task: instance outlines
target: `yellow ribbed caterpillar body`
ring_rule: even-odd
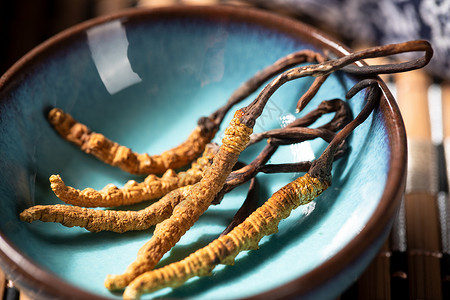
[[[184,200],[179,203],[174,209],[171,216],[162,222],[156,225],[153,235],[149,241],[139,250],[137,258],[132,264],[130,264],[123,274],[115,275],[108,275],[105,281],[105,285],[108,289],[113,290],[123,289],[138,276],[154,268],[165,253],[171,249],[207,209],[217,194],[222,188],[233,167],[237,161],[240,154],[246,147],[250,140],[250,136],[253,130],[240,122],[239,118],[243,115],[239,109],[225,131],[222,141],[222,145],[213,160],[212,166],[205,171],[202,179],[197,183],[187,188]]]
[[[79,226],[92,232],[109,231],[121,233],[134,230],[144,230],[161,222],[166,219],[172,214],[173,210],[186,196],[186,192],[190,186],[185,186],[172,191],[156,202],[144,209],[138,211],[124,210],[98,210],[75,206],[61,205],[36,205],[21,212],[20,217],[22,221],[29,222],[37,220],[45,222],[50,222],[59,223],[67,227]]]
[[[63,201],[69,204],[86,207],[110,207],[135,204],[144,201],[153,200],[162,197],[171,191],[180,187],[194,184],[200,180],[205,169],[211,165],[212,159],[217,151],[217,146],[211,145],[206,147],[202,156],[196,160],[188,171],[176,173],[173,169],[167,170],[162,177],[158,177],[152,174],[147,176],[143,182],[139,183],[133,180],[127,182],[123,188],[119,188],[112,184],[107,185],[103,189],[98,191],[91,188],[87,188],[82,191],[66,185],[59,175],[52,175],[50,178],[51,187],[56,196]]]
[[[141,183],[128,183],[121,189],[109,186],[100,191],[89,188],[81,191],[65,186],[59,176],[53,175],[50,179],[54,191],[57,196],[67,203],[84,207],[61,205],[35,205],[23,211],[20,215],[21,220],[28,222],[39,220],[45,222],[56,222],[68,227],[78,226],[93,232],[106,231],[111,231],[120,233],[133,230],[144,230],[163,221],[171,215],[173,210],[185,197],[186,187],[199,181],[205,169],[211,165],[211,161],[217,151],[216,146],[212,145],[206,148],[204,153],[189,170],[177,174],[171,170],[167,171],[160,179],[154,175],[150,175]],[[160,200],[139,211],[103,210],[90,209],[86,207],[127,205],[153,199],[163,196]]]
[[[151,156],[147,153],[141,154],[134,152],[128,148],[110,140],[103,135],[99,133],[92,132],[87,126],[78,122],[69,114],[58,108],[54,108],[49,113],[48,117],[49,121],[55,129],[63,138],[79,147],[83,151],[96,157],[100,160],[110,165],[118,167],[123,170],[132,174],[161,174],[170,169],[176,169],[184,166],[190,163],[204,151],[205,147],[212,139],[216,132],[206,132],[197,126],[185,141],[179,145],[158,155]]]
[[[176,287],[182,284],[191,277],[210,275],[211,271],[219,264],[233,264],[236,256],[242,251],[258,249],[258,243],[263,237],[277,232],[279,222],[288,217],[293,209],[310,202],[319,196],[322,192],[328,188],[328,184],[312,177],[308,173],[288,184],[275,193],[259,208],[254,212],[242,223],[227,234],[218,238],[205,247],[196,251],[183,260],[168,265],[142,274],[130,283],[124,292],[124,299],[138,299],[141,294],[151,292],[166,287]]]

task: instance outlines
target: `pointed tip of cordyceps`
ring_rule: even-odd
[[[54,174],[50,176],[49,181],[52,182],[60,181],[62,180],[59,174]]]
[[[25,222],[30,223],[35,220],[35,219],[32,213],[27,209],[23,211],[19,214],[20,221],[21,220]]]
[[[315,93],[306,92],[299,100],[298,100],[296,109],[296,113],[298,113],[302,111],[309,103],[312,99],[315,94]]]
[[[122,296],[124,300],[133,300],[140,299],[140,295],[137,291],[136,289],[133,289],[129,287],[126,287],[124,291]]]
[[[307,103],[307,101],[303,101],[303,99],[300,99],[297,104],[296,111],[296,113],[300,113],[305,107]]]
[[[55,126],[56,125],[63,123],[67,116],[62,109],[58,108],[55,107],[55,108],[50,109],[47,114],[47,118],[51,125]]]

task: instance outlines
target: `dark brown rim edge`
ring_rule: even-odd
[[[371,246],[374,240],[385,230],[397,209],[399,205],[405,181],[407,153],[406,148],[406,135],[402,119],[398,107],[388,89],[383,85],[384,96],[380,105],[382,114],[389,129],[387,133],[390,138],[390,167],[385,189],[375,211],[364,228],[350,243],[321,265],[304,275],[280,287],[255,296],[250,298],[282,297],[291,296],[297,294],[307,294],[317,289],[322,284],[330,280],[352,263]],[[298,21],[256,9],[228,6],[199,7],[195,6],[177,6],[151,9],[141,8],[130,9],[110,16],[96,18],[76,25],[52,37],[29,52],[12,66],[0,79],[0,90],[36,57],[45,55],[45,51],[62,43],[74,35],[78,34],[95,25],[120,18],[153,16],[159,18],[166,16],[192,16],[212,19],[220,17],[226,20],[237,20],[261,25],[284,32],[295,37],[304,39],[318,47],[330,49],[337,55],[345,55],[351,50],[316,29]],[[7,269],[28,285],[43,291],[48,291],[52,294],[66,297],[70,296],[80,299],[105,299],[76,287],[45,271],[24,256],[0,233],[0,260],[5,264]]]

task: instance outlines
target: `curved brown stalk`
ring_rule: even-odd
[[[289,164],[270,165],[266,165],[268,161],[280,145],[284,145],[302,142],[311,139],[322,137],[325,141],[330,142],[337,131],[341,129],[352,120],[352,115],[351,111],[347,103],[339,99],[333,99],[320,102],[319,106],[302,117],[295,120],[282,129],[271,130],[260,134],[253,134],[249,144],[255,143],[264,136],[268,136],[271,140],[251,163],[239,169],[234,171],[229,175],[223,188],[216,197],[212,204],[219,204],[224,195],[253,177],[260,172],[268,173],[287,172],[305,172],[310,168],[311,162],[301,162]],[[315,129],[304,127],[311,125],[324,115],[324,114],[335,113],[333,118],[327,123]],[[289,139],[283,136],[283,131],[289,131],[293,129],[299,129],[300,135],[291,135]],[[310,135],[305,135],[301,133],[302,129],[308,130]],[[336,154],[336,158],[341,157],[342,151]],[[276,134],[281,132],[281,136]]]
[[[330,130],[322,128],[295,127],[294,127],[283,128],[275,129],[257,134],[252,135],[251,143],[256,143],[264,139],[269,139],[273,144],[276,139],[278,145],[291,144],[293,140],[309,140],[318,137],[322,138],[326,141],[330,141],[334,136],[334,132]]]
[[[324,76],[317,77],[307,92],[303,94],[300,98],[297,103],[296,112],[297,113],[301,112],[312,99],[314,97],[318,90],[326,80],[328,77],[328,75],[322,75]]]
[[[429,62],[432,56],[433,51],[429,42],[422,40],[416,40],[403,43],[385,45],[355,52],[333,60],[329,60],[319,64],[293,68],[279,75],[266,86],[252,103],[243,109],[244,114],[240,121],[248,127],[253,127],[255,121],[261,114],[268,100],[278,88],[287,82],[308,76],[313,76],[315,77],[324,76],[348,66],[357,61],[369,58],[374,58],[388,56],[402,53],[415,52],[419,51],[424,52],[423,56],[415,60],[393,65],[389,64],[381,68],[377,66],[372,66],[360,67],[358,75],[366,75],[370,76],[376,74],[377,70],[381,69],[387,72],[393,71],[398,72],[404,72],[421,68]]]
[[[318,179],[323,182],[327,181],[331,181],[331,173],[332,163],[336,152],[345,140],[355,128],[364,122],[378,104],[381,96],[381,90],[376,79],[364,79],[359,82],[349,90],[346,96],[347,98],[351,98],[358,92],[365,88],[368,88],[367,95],[367,102],[357,117],[344,127],[333,139],[328,145],[320,157],[316,160],[313,163],[310,170],[308,171],[311,176]]]
[[[367,76],[405,72],[421,68],[429,63],[433,55],[433,50],[431,46],[427,41],[420,40],[381,46],[371,48],[353,53],[345,56],[345,59],[357,61],[357,60],[387,56],[409,52],[413,52],[420,51],[425,53],[423,56],[414,60],[398,63],[379,65],[358,66],[354,65],[347,65],[341,68],[347,73],[362,76]],[[299,100],[297,106],[297,112],[302,111],[312,98],[317,90],[323,83],[327,79],[327,74],[321,77],[318,77],[311,87]]]
[[[353,53],[347,56],[351,60],[358,58],[357,60],[372,58],[376,58],[411,52],[424,52],[424,56],[405,62],[380,65],[374,65],[362,66],[350,65],[343,67],[343,70],[348,73],[363,76],[367,76],[405,72],[421,68],[427,65],[433,56],[433,50],[430,43],[424,40],[415,40],[402,43],[385,45],[371,48]]]

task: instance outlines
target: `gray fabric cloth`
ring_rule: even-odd
[[[450,79],[450,0],[247,0],[255,5],[285,10],[297,15],[306,17],[315,23],[319,23],[325,27],[331,28],[347,39],[361,43],[369,43],[384,44],[400,42],[415,39],[425,39],[431,42],[435,51],[434,56],[427,69],[433,76],[445,79]]]

